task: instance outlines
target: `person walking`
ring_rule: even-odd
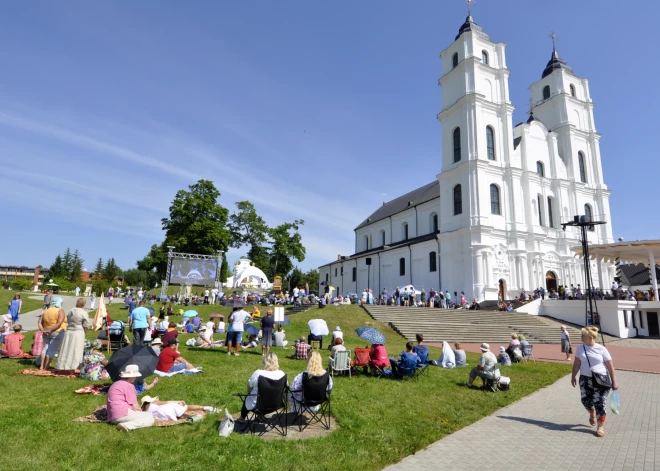
[[[590,326],[581,329],[583,344],[577,348],[571,378],[571,383],[574,388],[578,382],[576,373],[580,373],[579,382],[582,404],[589,413],[589,422],[591,426],[597,425],[596,437],[605,437],[604,425],[606,421],[607,400],[610,390],[618,390],[615,368],[610,354],[606,348],[596,342],[598,334],[598,328]]]
[[[94,293],[92,293],[90,303],[90,309],[93,310],[95,309],[96,303],[96,294]]]
[[[21,294],[16,294],[13,298],[8,304],[8,313],[11,315],[12,323],[13,324],[17,323],[21,312],[22,305]]]
[[[79,298],[76,303],[76,307],[71,310],[67,316],[67,330],[61,334],[64,338],[58,358],[57,365],[58,370],[72,371],[78,369],[83,360],[85,341],[85,335],[87,331],[92,325],[87,312],[84,308],[86,302],[84,298]]]
[[[131,328],[133,332],[134,345],[142,345],[145,337],[147,328],[152,329],[151,318],[149,310],[144,307],[144,301],[140,301],[139,306],[133,310],[129,316],[129,328]]]
[[[571,360],[572,347],[570,341],[570,336],[565,325],[561,325],[561,349],[562,353],[566,353],[566,362]]]

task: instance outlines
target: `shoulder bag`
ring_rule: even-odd
[[[592,372],[592,376],[596,384],[602,388],[611,389],[613,385],[610,377],[608,373],[605,374],[595,373],[591,367],[590,363],[586,349],[586,345],[583,344],[583,348],[589,367]]]

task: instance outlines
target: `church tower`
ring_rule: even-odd
[[[550,35],[553,41],[553,49],[551,57],[542,73],[541,79],[529,87],[532,117],[540,120],[546,127],[557,135],[557,147],[559,156],[565,165],[570,183],[570,192],[573,196],[567,214],[562,214],[562,220],[571,219],[575,215],[591,216],[596,219],[604,219],[608,224],[596,226],[594,233],[590,235],[590,243],[608,243],[613,242],[609,203],[609,191],[604,182],[599,143],[600,135],[596,130],[593,111],[593,103],[590,95],[588,79],[578,77],[573,70],[559,55],[555,47],[555,32]]]

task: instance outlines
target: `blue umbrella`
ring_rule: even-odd
[[[244,329],[244,331],[249,333],[251,335],[258,335],[259,329],[256,327],[250,324],[245,324]]]
[[[375,344],[379,344],[381,345],[385,343],[385,336],[381,332],[371,327],[365,326],[359,328],[355,330],[356,334],[362,339],[370,343]]]
[[[189,317],[194,317],[198,314],[196,310],[188,310],[184,312],[183,316],[184,318]]]
[[[284,316],[282,321],[280,322],[278,322],[278,324],[283,325],[287,325],[291,324],[291,321],[289,317],[288,316]]]

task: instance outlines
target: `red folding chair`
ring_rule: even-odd
[[[354,360],[353,362],[354,372],[359,372],[359,368],[367,369],[369,364],[369,360],[370,348],[355,348],[354,353]]]

